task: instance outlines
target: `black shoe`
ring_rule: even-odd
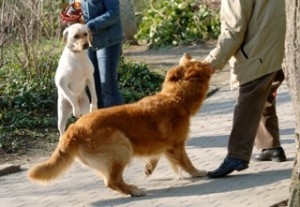
[[[258,161],[269,161],[282,162],[287,160],[285,153],[282,147],[279,147],[277,148],[263,149],[261,153],[254,156],[253,159],[253,160]]]
[[[231,173],[236,170],[239,171],[244,170],[248,168],[248,164],[246,161],[234,158],[226,158],[220,166],[219,168],[213,171],[208,172],[208,177],[213,178],[218,178],[223,177]]]

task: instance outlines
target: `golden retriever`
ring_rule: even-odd
[[[87,114],[78,119],[74,124],[70,125],[60,141],[56,149],[48,160],[31,168],[29,172],[29,178],[36,181],[47,182],[56,178],[73,163],[74,158],[78,158],[81,162],[94,170],[103,177],[106,186],[119,192],[133,196],[139,196],[146,195],[145,191],[133,185],[125,183],[122,176],[124,169],[130,162],[132,157],[135,156],[146,158],[147,162],[145,169],[145,174],[150,175],[156,166],[160,156],[164,155],[170,163],[176,173],[181,168],[193,177],[202,177],[207,175],[206,171],[196,169],[191,162],[185,150],[185,145],[188,135],[191,116],[197,113],[206,95],[209,86],[209,82],[213,69],[209,64],[194,60],[189,54],[184,54],[180,60],[180,64],[170,69],[167,73],[161,91],[155,95],[146,97],[135,103],[128,104],[97,110]]]
[[[65,46],[58,65],[55,76],[55,82],[58,92],[58,107],[57,111],[58,115],[58,127],[61,137],[65,131],[67,120],[72,113],[76,118],[91,111],[97,109],[97,99],[93,74],[94,72],[94,67],[87,54],[87,50],[90,46],[90,39],[91,39],[89,30],[87,26],[79,23],[77,23],[66,28],[63,32],[63,39]],[[88,86],[91,96],[91,104],[88,96],[86,92],[86,86]]]

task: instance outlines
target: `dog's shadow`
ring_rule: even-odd
[[[228,176],[224,178],[214,179],[204,178],[200,179],[190,178],[185,178],[185,181],[190,180],[190,183],[185,184],[180,186],[167,187],[147,189],[147,196],[139,197],[125,197],[119,194],[120,198],[110,199],[104,199],[91,203],[91,206],[115,206],[127,203],[136,202],[144,200],[153,200],[161,198],[184,197],[194,196],[199,195],[203,195],[215,193],[221,193],[231,191],[236,191],[246,189],[253,188],[273,183],[286,179],[290,178],[291,170],[289,169],[283,169],[285,170],[271,171],[265,171],[256,173],[237,175]],[[167,181],[166,179],[162,179],[161,182]],[[167,179],[168,182],[171,179]]]

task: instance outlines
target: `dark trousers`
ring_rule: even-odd
[[[278,119],[276,113],[276,91],[284,79],[284,75],[282,70],[279,71],[266,75],[260,78],[240,86],[237,103],[234,110],[233,125],[229,140],[227,157],[238,158],[249,162],[251,157],[253,146],[256,138],[256,143],[259,148],[271,148],[280,146]]]

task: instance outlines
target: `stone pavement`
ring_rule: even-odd
[[[191,179],[183,172],[180,179],[175,177],[166,160],[162,159],[151,177],[146,178],[143,172],[144,163],[138,159],[133,160],[131,165],[125,171],[124,178],[127,182],[135,184],[142,188],[147,189],[148,196],[134,198],[122,195],[105,187],[102,180],[97,177],[91,170],[83,167],[76,162],[60,179],[48,186],[42,186],[29,182],[26,177],[28,165],[23,171],[0,177],[0,207],[96,207],[101,206],[146,207],[220,207],[266,207],[288,198],[289,180],[295,153],[294,134],[294,121],[293,110],[285,82],[278,92],[278,112],[280,123],[282,145],[286,152],[289,161],[280,163],[270,162],[251,162],[248,170],[233,173],[228,177],[217,179],[204,178],[200,179]],[[231,129],[232,115],[236,95],[226,84],[216,93],[207,99],[199,113],[192,118],[190,134],[190,138],[186,146],[188,154],[195,166],[207,170],[212,170],[219,166],[226,154],[227,139]],[[41,158],[38,162],[46,158]]]

